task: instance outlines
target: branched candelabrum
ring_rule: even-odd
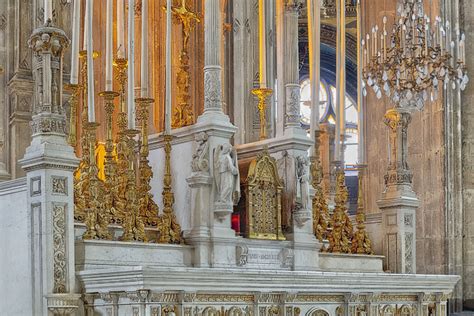
[[[390,37],[387,32],[387,18],[383,17],[383,27],[380,36],[378,26],[372,27],[372,35],[367,34],[366,40],[362,40],[363,53],[365,67],[363,71],[364,81],[362,93],[366,94],[366,85],[372,87],[378,99],[384,94],[390,98],[395,105],[400,108],[421,109],[429,99],[433,100],[437,99],[439,86],[450,87],[450,82],[453,89],[457,87],[463,90],[469,81],[465,65],[465,35],[456,34],[459,39],[456,44],[452,37],[452,31],[449,22],[443,25],[440,18],[436,18],[432,27],[430,18],[424,14],[423,0],[400,0],[397,12],[397,16]],[[458,58],[454,61],[454,56],[456,45]],[[381,47],[377,47],[379,42]]]
[[[387,192],[403,192],[414,197],[415,194],[412,189],[412,175],[407,162],[408,151],[407,134],[412,112],[417,109],[421,110],[429,100],[433,101],[437,99],[440,85],[446,90],[450,88],[464,90],[469,81],[465,64],[465,36],[457,32],[455,41],[453,39],[451,27],[448,21],[444,25],[438,16],[432,25],[429,17],[424,14],[423,0],[400,0],[391,36],[387,32],[387,18],[383,17],[383,26],[380,37],[378,25],[372,28],[372,37],[368,34],[362,43],[365,68],[363,72],[364,79],[363,86],[363,93],[367,94],[366,85],[372,87],[379,100],[385,94],[395,104],[394,108],[387,111],[384,121],[390,129],[390,161],[385,180]],[[457,51],[457,60],[454,56]],[[378,44],[382,45],[379,50]]]

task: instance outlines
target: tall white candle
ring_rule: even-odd
[[[260,88],[266,88],[266,40],[265,5],[265,0],[259,0],[259,78]]]
[[[52,0],[44,0],[44,22],[45,24],[48,20],[48,19],[52,20]]]
[[[124,24],[125,19],[124,14],[125,16],[124,9],[124,0],[117,0],[117,57],[120,58],[125,58],[125,49]]]
[[[141,97],[149,97],[149,79],[148,62],[149,58],[148,51],[148,0],[142,0],[142,13],[141,46],[141,79],[140,83],[141,89]]]
[[[85,9],[84,25],[83,42],[82,50],[85,51],[87,50],[87,44],[88,38],[87,40],[88,28],[89,28],[88,26],[87,15],[89,11],[89,8],[90,4],[88,0],[86,0]]]
[[[135,30],[134,20],[135,16],[135,0],[129,0],[128,23],[128,98],[127,102],[128,110],[128,129],[135,129],[135,100],[134,91],[135,81],[134,62]]]
[[[357,97],[358,119],[359,142],[358,151],[358,164],[365,164],[365,127],[363,107],[363,95],[362,91],[363,81],[364,53],[364,49],[365,43],[363,38],[362,21],[362,16],[361,5],[360,0],[358,0],[356,9],[357,9],[357,60],[358,65],[357,72]],[[386,25],[387,19],[385,16],[383,20],[384,26],[384,60],[386,57],[386,43],[385,39],[386,35]]]
[[[319,109],[320,103],[320,50],[320,0],[308,0],[308,30],[309,48],[310,64],[311,108],[311,137],[315,137],[315,131],[320,129],[319,123],[320,117],[320,113]],[[314,153],[315,155],[319,155],[319,153]]]
[[[78,78],[79,58],[79,54],[80,22],[81,18],[80,14],[81,0],[74,0],[73,15],[72,41],[71,54],[71,65],[70,84],[78,84]]]
[[[106,71],[105,76],[106,74],[105,91],[113,91],[113,54],[112,50],[113,42],[113,0],[107,0],[106,15]]]
[[[345,68],[346,64],[345,59],[346,49],[345,44],[346,38],[345,0],[337,0],[337,45],[336,52],[337,56],[336,65],[336,91],[337,89],[336,107],[337,111],[336,116],[335,154],[334,159],[344,165],[344,157],[343,146],[345,131],[345,74],[346,76]],[[377,42],[377,33],[378,27],[373,29],[374,35],[373,40],[375,45]],[[375,55],[376,53],[376,45],[374,47]]]
[[[166,81],[165,104],[165,134],[171,134],[171,112],[172,108],[171,99],[171,66],[172,68],[171,61],[171,0],[167,0],[167,4],[166,11],[167,14],[166,19]]]
[[[86,9],[87,7],[86,15],[87,35],[86,33],[87,45],[87,77],[88,107],[88,122],[95,122],[95,117],[94,94],[94,76],[93,53],[93,36],[92,32],[93,28],[92,26],[93,18],[93,0],[86,0]]]

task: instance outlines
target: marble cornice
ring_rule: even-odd
[[[379,292],[389,290],[394,293],[406,293],[408,288],[410,293],[432,292],[449,293],[461,277],[454,275],[409,275],[378,273],[344,273],[340,272],[249,270],[210,268],[183,268],[179,267],[157,268],[137,266],[139,267],[88,270],[77,272],[77,276],[83,285],[86,292],[107,291],[118,291],[126,287],[128,288],[172,291],[184,283],[187,290],[225,292],[230,288],[235,292],[245,293],[250,291],[269,292],[281,291],[318,292],[345,292],[355,289],[360,292]]]
[[[26,177],[23,177],[12,180],[4,181],[0,181],[0,196],[13,194],[14,193],[25,191],[26,193],[26,186],[27,180],[26,182]]]
[[[10,93],[27,94],[32,94],[33,92],[34,82],[31,77],[30,75],[30,78],[22,78],[17,72],[9,81],[7,85],[8,88]],[[31,75],[31,70],[30,73]]]

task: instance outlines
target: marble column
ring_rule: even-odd
[[[214,154],[220,146],[229,144],[237,128],[230,123],[230,118],[222,111],[222,68],[221,64],[222,40],[222,13],[220,0],[205,0],[204,34],[205,38],[204,94],[204,113],[199,116],[195,125],[196,131],[200,133],[196,135],[196,147],[192,165],[193,173],[187,180],[191,188],[191,198],[192,228],[187,240],[195,249],[194,266],[199,267],[231,267],[236,265],[235,254],[235,233],[231,228],[231,215],[233,211],[233,205],[224,205],[217,203],[218,195],[218,190],[215,179],[214,160]]]
[[[285,51],[285,57],[284,61],[285,65],[285,103],[285,134],[302,133],[300,118],[300,96],[299,73],[299,58],[298,35],[298,20],[300,5],[299,1],[293,0],[287,0],[285,4],[284,19],[285,23],[284,24],[285,40],[286,44],[284,49]]]
[[[50,25],[45,25],[34,30],[28,42],[33,52],[33,62],[32,67],[34,83],[32,130],[32,139],[20,164],[27,174],[27,201],[32,222],[32,231],[33,289],[34,315],[72,315],[78,307],[80,295],[75,293],[74,227],[73,172],[79,164],[71,146],[67,143],[65,110],[62,105],[63,55],[70,41],[64,31]]]
[[[407,110],[399,108],[395,108],[388,111],[385,115],[385,123],[389,129],[389,143],[390,149],[389,164],[387,172],[385,176],[385,190],[382,195],[382,197],[377,203],[382,212],[382,225],[384,233],[383,249],[384,252],[386,269],[394,273],[416,273],[416,210],[420,203],[413,189],[412,184],[413,175],[408,166],[407,159],[408,152],[407,131],[413,115]]]
[[[276,32],[276,68],[277,86],[277,90],[275,93],[277,100],[277,106],[276,110],[277,114],[275,136],[278,138],[283,136],[285,123],[285,112],[286,114],[285,105],[285,49],[284,51],[285,39],[284,27],[285,21],[285,0],[275,0],[276,14],[276,24],[275,28]]]
[[[7,84],[5,69],[7,50],[6,43],[7,45],[6,36],[6,22],[4,25],[0,27],[0,113],[8,113],[6,102]],[[11,176],[7,168],[7,154],[6,148],[8,145],[6,132],[8,131],[7,115],[4,115],[0,120],[0,181],[9,180]],[[1,17],[6,20],[5,16],[6,12],[0,12]]]
[[[448,151],[446,155],[449,163],[447,165],[449,178],[446,179],[447,189],[448,194],[446,196],[448,202],[447,217],[448,229],[449,273],[462,275],[462,282],[459,282],[451,301],[450,299],[451,310],[461,311],[462,304],[464,308],[474,309],[474,184],[474,164],[473,160],[474,144],[474,110],[471,105],[474,99],[474,85],[471,81],[462,93],[458,89],[448,92],[445,104],[447,119],[446,131]],[[464,28],[466,39],[466,65],[470,68],[474,61],[474,35],[472,31],[474,18],[474,3],[470,1],[451,0],[451,1],[444,0],[442,6],[444,19],[449,21],[455,26],[452,30],[454,38],[458,38],[455,34],[458,28]],[[460,26],[458,21],[465,21]]]
[[[205,0],[205,55],[204,78],[204,89],[205,93],[204,112],[206,114],[213,112],[222,113],[222,68],[221,64],[222,38],[222,19],[219,0]]]

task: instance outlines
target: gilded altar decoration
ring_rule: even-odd
[[[356,217],[357,229],[352,238],[351,253],[356,254],[366,254],[370,255],[374,253],[373,252],[371,242],[367,232],[365,223],[366,219],[364,211],[363,198],[363,192],[362,185],[363,181],[362,170],[359,172],[358,197],[358,207]]]
[[[122,209],[121,211],[118,206],[118,200],[119,200],[117,187],[118,183],[118,177],[117,156],[115,146],[113,139],[113,123],[114,103],[114,99],[119,96],[119,93],[111,91],[105,91],[98,94],[103,97],[105,101],[106,125],[106,134],[105,151],[103,171],[105,195],[105,210],[109,215],[111,223],[122,223],[124,214]]]
[[[285,240],[285,237],[282,232],[281,223],[281,197],[283,185],[281,178],[279,177],[275,158],[270,156],[266,148],[256,159],[252,160],[250,164],[247,178],[244,183],[246,195],[246,236],[249,238],[262,239]]]
[[[150,193],[151,187],[150,182],[153,175],[152,169],[149,163],[148,157],[149,153],[148,138],[148,131],[149,109],[151,104],[153,104],[154,100],[150,98],[136,98],[137,108],[137,117],[141,126],[141,143],[139,155],[139,181],[138,192],[140,213],[146,225],[156,227],[159,222],[158,213],[159,215],[159,210],[158,206],[153,199],[153,195]]]
[[[337,171],[336,180],[336,185],[335,208],[330,223],[332,229],[328,236],[329,243],[328,252],[337,253],[351,253],[350,243],[353,233],[353,229],[352,224],[348,216],[347,211],[348,191],[345,182],[344,170],[341,169]]]
[[[88,175],[89,179],[89,184],[88,199],[86,202],[86,213],[84,221],[87,229],[83,235],[83,239],[113,239],[108,229],[109,217],[105,210],[105,202],[104,197],[105,193],[103,184],[98,177],[98,169],[95,160],[95,149],[96,139],[95,134],[99,123],[88,123],[85,128],[85,131],[88,136],[89,142],[89,171]]]
[[[267,134],[267,120],[266,116],[267,106],[267,99],[272,95],[273,91],[272,89],[264,88],[256,88],[252,90],[252,94],[256,96],[258,99],[258,105],[257,105],[259,113],[260,129],[260,140],[267,139],[268,135]]]
[[[311,181],[312,187],[316,191],[312,200],[313,220],[313,228],[314,234],[321,243],[327,236],[328,223],[329,215],[329,211],[327,202],[322,185],[323,177],[323,171],[320,159],[320,139],[321,131],[317,130],[315,133],[315,139],[313,155],[310,157],[311,165],[310,164]]]
[[[172,124],[173,128],[177,128],[193,124],[194,120],[194,115],[192,107],[190,103],[191,98],[190,91],[190,60],[188,51],[189,49],[189,39],[191,31],[194,29],[195,25],[201,21],[199,14],[190,10],[186,5],[186,0],[181,0],[180,5],[171,9],[175,18],[182,26],[183,42],[179,60],[180,62],[179,69],[176,76],[177,90],[177,97],[178,103],[174,111]]]
[[[172,191],[171,156],[172,145],[171,145],[172,135],[164,135],[165,147],[164,146],[165,154],[165,160],[164,185],[162,194],[163,200],[163,213],[160,217],[159,230],[160,234],[158,242],[163,243],[169,243],[178,244],[183,242],[181,234],[181,227],[177,221],[177,219],[173,209],[174,199],[174,192]]]
[[[137,130],[127,129],[124,133],[126,138],[127,146],[126,150],[129,155],[128,166],[126,174],[126,178],[127,182],[125,188],[125,212],[122,226],[123,228],[123,234],[121,238],[122,241],[138,241],[147,242],[148,240],[145,231],[145,225],[142,217],[140,213],[139,200],[136,184],[134,149],[137,145],[134,137],[139,133]]]
[[[322,180],[322,169],[321,165],[319,161],[316,157],[311,157],[311,165],[312,185],[315,191],[314,196],[312,200],[313,220],[313,230],[316,237],[321,243],[326,237],[328,225],[329,211],[327,201],[321,184]]]

